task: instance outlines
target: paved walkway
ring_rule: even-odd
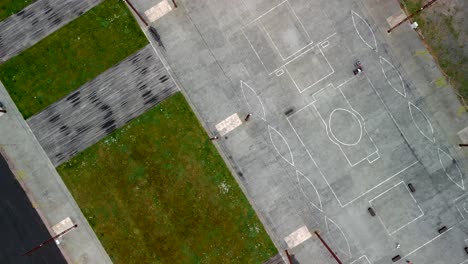
[[[54,32],[69,22],[75,19],[101,2],[103,0],[37,0],[18,13],[0,22],[0,64],[17,55],[24,50],[32,46],[50,34]]]
[[[284,1],[244,0],[218,1],[198,0],[186,1],[178,0],[178,7],[152,24],[158,31],[166,50],[158,50],[167,61],[189,102],[208,131],[215,135],[215,125],[236,112],[242,115],[253,113],[252,118],[216,143],[280,251],[289,247],[284,238],[305,225],[310,230],[320,230],[343,261],[349,263],[388,263],[396,253],[427,263],[434,259],[440,260],[442,253],[451,254],[454,264],[466,259],[463,247],[468,229],[464,215],[458,212],[455,201],[464,201],[466,192],[463,182],[468,166],[465,151],[456,147],[460,140],[457,133],[468,125],[468,115],[459,113],[460,104],[450,87],[437,88],[433,81],[442,76],[433,59],[416,55],[428,53],[416,33],[406,24],[390,35],[386,35],[386,18],[401,12],[396,1],[319,1],[292,0]],[[366,129],[362,146],[339,149],[323,130],[327,127],[319,119],[317,111],[328,112],[335,109],[348,113],[359,111]],[[316,238],[311,238],[290,250],[300,263],[327,263],[331,257]],[[351,126],[342,125],[353,118],[344,118],[335,124],[338,138],[350,139]],[[365,74],[353,78],[352,65],[358,58],[365,64]],[[383,220],[371,217],[367,212],[370,201],[378,208]],[[445,225],[455,231],[445,233],[445,239],[438,239],[437,225]],[[160,1],[141,0],[141,12]],[[420,187],[413,195],[405,187],[409,181]],[[295,123],[288,119],[300,111],[302,119]],[[393,248],[396,240],[404,245],[399,249]],[[316,145],[307,149],[306,144]]]
[[[148,45],[62,99],[27,120],[29,126],[49,157],[54,166],[58,166],[72,157],[100,140],[113,131],[123,126],[177,91],[179,90],[168,74],[162,63],[155,53],[152,47]]]
[[[5,115],[0,116],[0,148],[11,169],[29,197],[32,204],[39,214],[51,234],[51,227],[68,217],[75,223],[79,226],[61,238],[60,248],[68,263],[111,263],[110,259],[83,215],[44,151],[14,104],[4,86],[0,83],[0,100],[8,111]]]
[[[50,238],[50,234],[22,188],[11,171],[5,159],[0,154],[0,232],[2,235],[0,242],[0,263],[13,263],[17,264],[26,263],[52,263],[61,264],[66,262],[55,243],[50,243],[40,249],[33,252],[27,256],[22,256],[24,254]]]

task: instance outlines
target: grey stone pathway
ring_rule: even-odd
[[[13,15],[0,23],[0,64],[17,55],[24,50],[32,46],[47,36],[100,3],[103,0],[38,0],[27,7],[15,15]]]
[[[285,263],[281,255],[279,254],[278,254],[274,256],[267,261],[262,264],[285,264]]]
[[[179,90],[168,74],[162,63],[153,50],[152,46],[148,45],[142,49],[54,104],[27,120],[28,124],[55,167],[68,160],[76,154],[97,142],[116,129],[123,126],[133,118],[137,117],[163,100]]]

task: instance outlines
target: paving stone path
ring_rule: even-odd
[[[278,254],[274,256],[267,261],[262,264],[285,264],[285,262],[283,260],[281,255],[279,254]]]
[[[92,145],[116,129],[122,127],[131,120],[137,117],[163,100],[179,90],[149,44],[142,49],[62,99],[27,120],[28,124],[53,164],[57,166],[68,160],[81,151]]]
[[[16,14],[11,16],[0,23],[0,64],[17,55],[24,50],[32,46],[47,36],[100,3],[103,0],[38,0]]]

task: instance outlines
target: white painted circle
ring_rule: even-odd
[[[346,109],[341,108],[337,108],[332,111],[329,118],[329,131],[334,140],[339,143],[346,146],[351,146],[355,145],[359,143],[362,137],[363,132],[362,125],[359,119],[356,114]],[[352,125],[345,128],[340,130],[334,130],[339,123],[343,124],[349,123],[349,120],[353,120]],[[346,138],[342,136],[344,131],[349,135]],[[343,122],[346,120],[348,122]]]

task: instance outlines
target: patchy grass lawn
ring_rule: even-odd
[[[115,263],[262,263],[277,253],[275,248],[256,215],[212,143],[181,94],[178,93],[110,135],[58,168],[60,174],[107,251]]]
[[[1,0],[0,3],[0,21],[1,21],[12,15],[17,13],[33,2],[33,0]]]
[[[0,66],[0,78],[25,118],[28,118],[53,103],[135,52],[147,44],[147,40],[122,0],[105,0],[105,1],[57,31],[27,50]]]
[[[463,4],[459,4],[455,1],[440,1],[423,11],[415,17],[423,36],[433,55],[437,60],[442,70],[446,73],[449,78],[451,83],[465,102],[468,98],[468,58],[465,49],[465,45],[467,44],[468,28],[464,27],[467,12],[463,9]],[[411,14],[422,7],[425,1],[421,0],[401,0]]]

